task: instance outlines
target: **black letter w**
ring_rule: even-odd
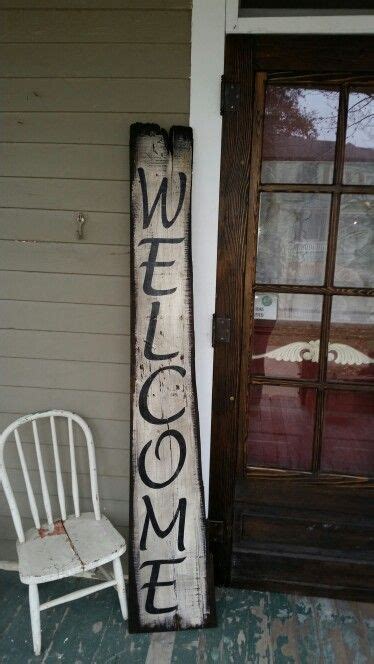
[[[149,226],[158,203],[161,197],[161,215],[162,223],[165,228],[169,228],[177,218],[181,210],[184,201],[186,190],[186,181],[187,179],[185,173],[179,171],[180,187],[179,202],[174,216],[169,220],[167,216],[167,210],[166,205],[167,199],[168,177],[163,178],[157,194],[150,210],[149,207],[147,185],[144,169],[139,167],[138,170],[141,185],[143,208],[143,229],[147,228]]]

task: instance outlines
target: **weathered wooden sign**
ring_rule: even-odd
[[[212,625],[212,609],[208,586],[204,499],[201,474],[199,428],[194,366],[194,350],[190,216],[192,157],[192,130],[184,127],[173,127],[169,135],[156,125],[135,124],[131,127],[130,152],[131,167],[132,317],[132,386],[130,534],[130,631],[160,631]]]

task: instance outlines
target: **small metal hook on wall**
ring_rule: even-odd
[[[76,232],[77,238],[78,240],[82,240],[84,238],[84,234],[83,227],[86,222],[86,218],[84,214],[80,212],[78,212],[76,219],[77,228]]]

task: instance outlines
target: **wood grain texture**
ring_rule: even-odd
[[[252,56],[250,40],[245,37],[228,37],[226,42],[225,63],[225,76],[230,83],[240,81],[240,103],[237,111],[225,113],[223,121],[222,152],[218,244],[216,314],[229,317],[231,321],[231,333],[230,344],[217,344],[215,348],[212,409],[211,482],[210,486],[209,517],[212,521],[224,520],[224,541],[212,541],[216,576],[219,582],[227,582],[231,542],[231,527],[236,457],[237,423],[237,409],[241,352],[242,307],[243,303],[243,271],[246,243],[246,226],[249,185],[248,171],[250,162],[252,91]],[[244,57],[239,56],[238,42],[245,53]]]
[[[131,158],[131,199],[132,291],[133,310],[132,327],[131,450],[130,527],[130,629],[134,631],[164,631],[203,626],[212,622],[208,590],[204,499],[201,472],[199,426],[194,364],[194,348],[190,220],[192,161],[192,132],[189,128],[177,127],[171,129],[169,136],[159,126],[137,124],[132,127]],[[170,440],[166,446],[161,444],[165,438]]]

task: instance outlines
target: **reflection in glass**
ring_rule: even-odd
[[[258,235],[256,272],[256,279],[257,283],[322,285],[324,281],[326,252],[331,196],[326,194],[276,193],[262,193],[260,201],[259,228]]]
[[[254,318],[253,351],[250,372],[258,375],[289,378],[317,379],[318,372],[320,328],[323,296],[318,295],[255,293]]]
[[[347,125],[344,174],[343,181],[346,184],[374,184],[374,94],[372,90],[365,92],[352,92],[349,96],[349,105]]]
[[[267,385],[259,386],[252,385],[250,389],[249,418],[249,430],[246,445],[246,460],[247,466],[269,467],[307,471],[311,469],[315,410],[315,391],[311,389]]]
[[[328,391],[326,398],[326,404],[324,428],[322,445],[321,466],[322,471],[338,472],[356,475],[372,475],[374,471],[374,446],[373,442],[374,420],[374,393],[341,391]]]
[[[328,380],[346,380],[369,381],[374,379],[374,298],[364,297],[356,297],[334,296],[332,306],[329,346],[329,357],[327,373]]]
[[[340,212],[334,284],[338,286],[371,287],[374,282],[374,196],[364,195],[346,194],[341,197]]]
[[[323,90],[269,85],[266,92],[262,163],[262,182],[297,183],[332,183],[338,110],[339,102],[339,92],[334,90]]]

